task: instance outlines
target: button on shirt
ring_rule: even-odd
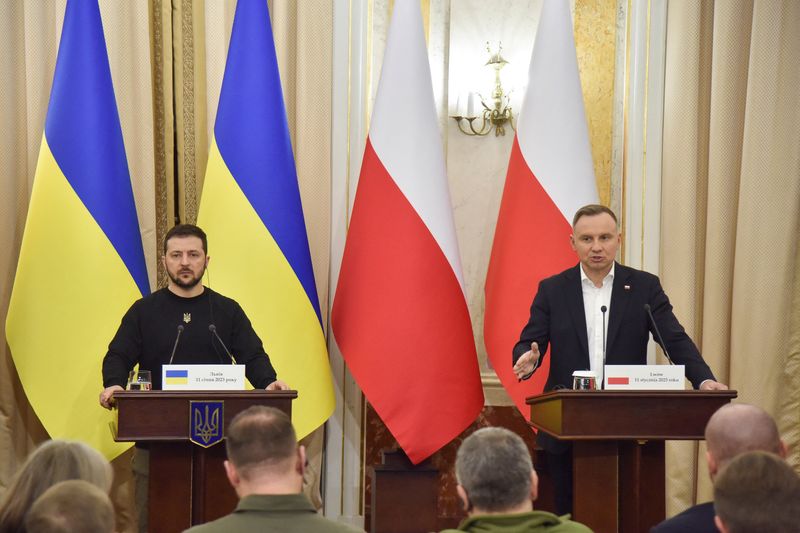
[[[613,262],[611,269],[602,282],[602,286],[597,288],[585,273],[581,263],[580,267],[581,281],[589,352],[590,370],[594,372],[597,377],[597,384],[599,389],[603,381],[603,348],[604,340],[607,336],[608,322],[611,310],[610,301],[612,292],[615,267]],[[605,321],[601,310],[601,306],[606,306]]]

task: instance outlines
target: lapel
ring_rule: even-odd
[[[583,357],[588,361],[589,357],[588,340],[582,287],[579,266],[568,270],[565,275],[566,281],[566,289],[564,293],[566,296],[566,303],[573,322],[574,329],[577,333]]]
[[[610,349],[613,345],[615,339],[630,302],[632,293],[636,288],[632,286],[631,279],[632,274],[631,269],[616,263],[612,291],[609,314],[608,335],[606,348],[608,357],[611,354]],[[630,287],[625,290],[625,286]]]

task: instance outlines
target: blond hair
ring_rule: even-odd
[[[0,505],[0,533],[23,532],[25,515],[35,500],[50,487],[62,480],[81,479],[89,482],[106,492],[110,490],[113,474],[110,464],[101,454],[83,442],[59,440],[51,440],[45,442],[30,454],[8,487]]]

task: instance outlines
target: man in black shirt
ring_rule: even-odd
[[[152,371],[154,389],[161,389],[161,366],[169,361],[178,331],[178,326],[184,327],[173,359],[174,363],[214,364],[231,362],[225,347],[230,350],[237,363],[246,365],[246,374],[253,387],[271,390],[286,390],[288,386],[276,378],[276,374],[265,352],[261,341],[238,303],[203,286],[201,281],[209,261],[206,236],[198,226],[184,224],[173,227],[165,237],[163,262],[169,278],[168,286],[135,302],[125,315],[103,361],[103,377],[104,389],[100,396],[100,405],[110,408],[115,390],[124,390],[129,371],[138,363],[140,369]],[[223,342],[224,347],[209,328],[212,323]]]
[[[226,346],[238,364],[246,364],[246,376],[254,387],[269,390],[288,390],[288,385],[278,379],[261,341],[239,304],[203,286],[201,281],[209,261],[206,235],[198,226],[183,224],[174,227],[165,235],[162,260],[169,278],[168,286],[140,299],[127,311],[103,361],[102,373],[104,390],[100,394],[99,403],[106,408],[111,409],[114,392],[124,390],[129,372],[137,363],[141,370],[151,370],[154,389],[161,389],[161,366],[169,362],[180,325],[183,329],[172,362],[202,364],[231,363]],[[148,451],[138,445],[132,463],[136,486],[135,492],[139,531],[148,531],[147,503],[149,460]],[[213,324],[220,339],[209,328]]]

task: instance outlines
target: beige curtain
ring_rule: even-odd
[[[773,415],[792,451],[790,462],[800,468],[800,249],[797,237],[800,225],[800,3],[793,0],[696,0],[669,3],[666,71],[662,201],[662,279],[678,313],[720,381],[739,391],[739,401],[757,404]],[[679,443],[668,447],[668,515],[672,515],[697,502],[711,500],[711,488],[701,444]]]
[[[15,0],[1,3],[0,11],[0,45],[5,52],[0,59],[0,115],[6,131],[0,140],[0,187],[3,193],[0,197],[0,246],[4,252],[0,258],[0,351],[0,486],[3,491],[19,465],[32,448],[47,437],[26,399],[5,341],[5,320],[42,136],[66,2],[62,0],[45,0],[34,2]],[[107,46],[144,246],[152,283],[155,264],[152,117],[147,4],[102,0],[100,4]],[[114,493],[117,500],[126,501],[130,487],[126,464],[129,455],[124,455],[114,462],[116,477]],[[131,531],[129,515],[124,504],[119,509],[119,531]],[[58,275],[58,259],[54,257],[54,275]]]
[[[159,264],[159,244],[165,232],[177,221],[195,222],[203,178],[236,0],[205,2],[197,0],[150,0],[146,2],[100,1],[108,52],[152,288],[163,286],[165,278]],[[0,494],[32,448],[47,437],[25,398],[5,341],[5,320],[32,186],[66,4],[66,0],[10,0],[0,5],[0,45],[6,53],[0,55],[0,118],[7,129],[0,141],[0,245],[6,253],[0,254],[0,410]],[[276,43],[322,313],[327,315],[328,289],[332,31],[332,0],[275,0],[270,3]],[[130,498],[129,453],[115,461],[116,483],[114,494],[118,509],[118,531],[133,531]],[[322,452],[322,431],[317,432],[307,443],[319,472]]]

